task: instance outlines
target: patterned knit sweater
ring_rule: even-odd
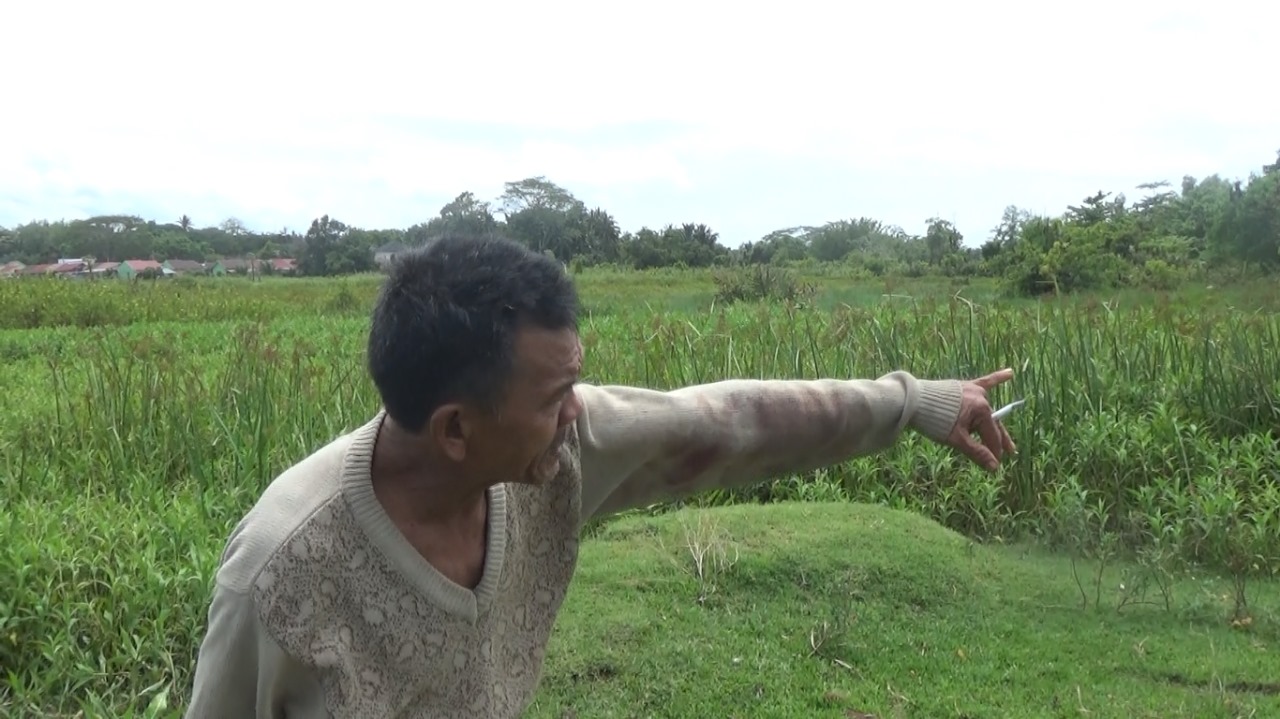
[[[938,441],[947,437],[957,418],[961,394],[958,381],[924,381],[898,371],[875,380],[760,381],[731,380],[666,392],[629,387],[580,385],[577,390],[584,409],[563,447],[560,472],[546,487],[502,483],[490,489],[487,543],[482,578],[474,591],[451,582],[427,563],[397,530],[376,499],[370,481],[371,454],[384,413],[324,447],[280,475],[232,531],[218,571],[187,718],[504,718],[520,716],[537,689],[548,639],[575,568],[580,530],[591,517],[715,487],[740,486],[783,474],[816,468],[889,447],[909,426]]]

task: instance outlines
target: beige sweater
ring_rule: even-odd
[[[816,468],[889,447],[908,426],[940,441],[952,430],[962,400],[958,381],[922,381],[900,371],[875,380],[764,381],[732,380],[665,392],[627,387],[581,385],[578,391],[585,408],[564,446],[560,474],[544,488],[509,483],[491,488],[488,543],[482,579],[474,591],[454,584],[435,571],[397,531],[374,496],[370,482],[370,457],[383,415],[330,443],[280,475],[232,532],[218,572],[187,717],[232,718],[518,717],[535,694],[552,626],[575,569],[580,529],[591,517],[715,487],[741,486],[774,476]]]

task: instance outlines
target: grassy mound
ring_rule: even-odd
[[[1085,610],[1070,560],[1016,547],[979,546],[918,515],[863,505],[806,503],[685,510],[658,517],[629,517],[608,525],[584,544],[579,572],[551,644],[542,692],[529,714],[533,717],[1003,717],[1220,717],[1280,715],[1280,626],[1280,584],[1252,586],[1252,624],[1231,626],[1230,583],[1216,578],[1182,578],[1172,584],[1172,608],[1159,603],[1116,605],[1128,565],[1113,562],[1102,575],[1100,596],[1092,583],[1094,566],[1076,568],[1091,601]]]

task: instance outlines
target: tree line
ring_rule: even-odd
[[[590,208],[568,190],[541,176],[505,183],[503,195],[490,202],[463,191],[433,217],[405,229],[362,229],[326,215],[313,221],[306,232],[255,232],[234,218],[212,227],[196,227],[186,215],[173,222],[157,222],[126,214],[60,222],[37,221],[0,231],[0,262],[49,263],[60,257],[93,256],[97,261],[295,257],[301,275],[328,276],[375,270],[375,248],[418,245],[452,230],[480,234],[500,232],[577,268],[606,265],[635,269],[824,263],[844,263],[872,275],[998,276],[1015,293],[1030,294],[1135,285],[1166,288],[1213,269],[1271,273],[1280,267],[1280,151],[1277,160],[1242,180],[1184,177],[1176,190],[1167,180],[1139,186],[1146,196],[1131,204],[1124,194],[1097,191],[1058,216],[1040,216],[1010,205],[979,247],[964,247],[961,231],[945,219],[930,218],[921,236],[869,217],[779,229],[731,250],[707,224],[687,223],[624,232],[605,208]]]

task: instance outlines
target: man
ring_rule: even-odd
[[[816,468],[889,447],[907,427],[958,449],[991,471],[1015,445],[992,416],[986,390],[1013,377],[1008,369],[971,382],[919,380],[901,371],[873,380],[768,381],[731,380],[669,391],[579,383],[584,356],[577,335],[576,292],[559,263],[507,240],[446,237],[398,258],[378,298],[368,342],[368,367],[384,406],[369,422],[320,449],[280,475],[233,531],[221,559],[187,717],[362,717],[517,717],[537,689],[547,640],[574,570],[581,527],[595,516],[716,487],[737,486]]]

